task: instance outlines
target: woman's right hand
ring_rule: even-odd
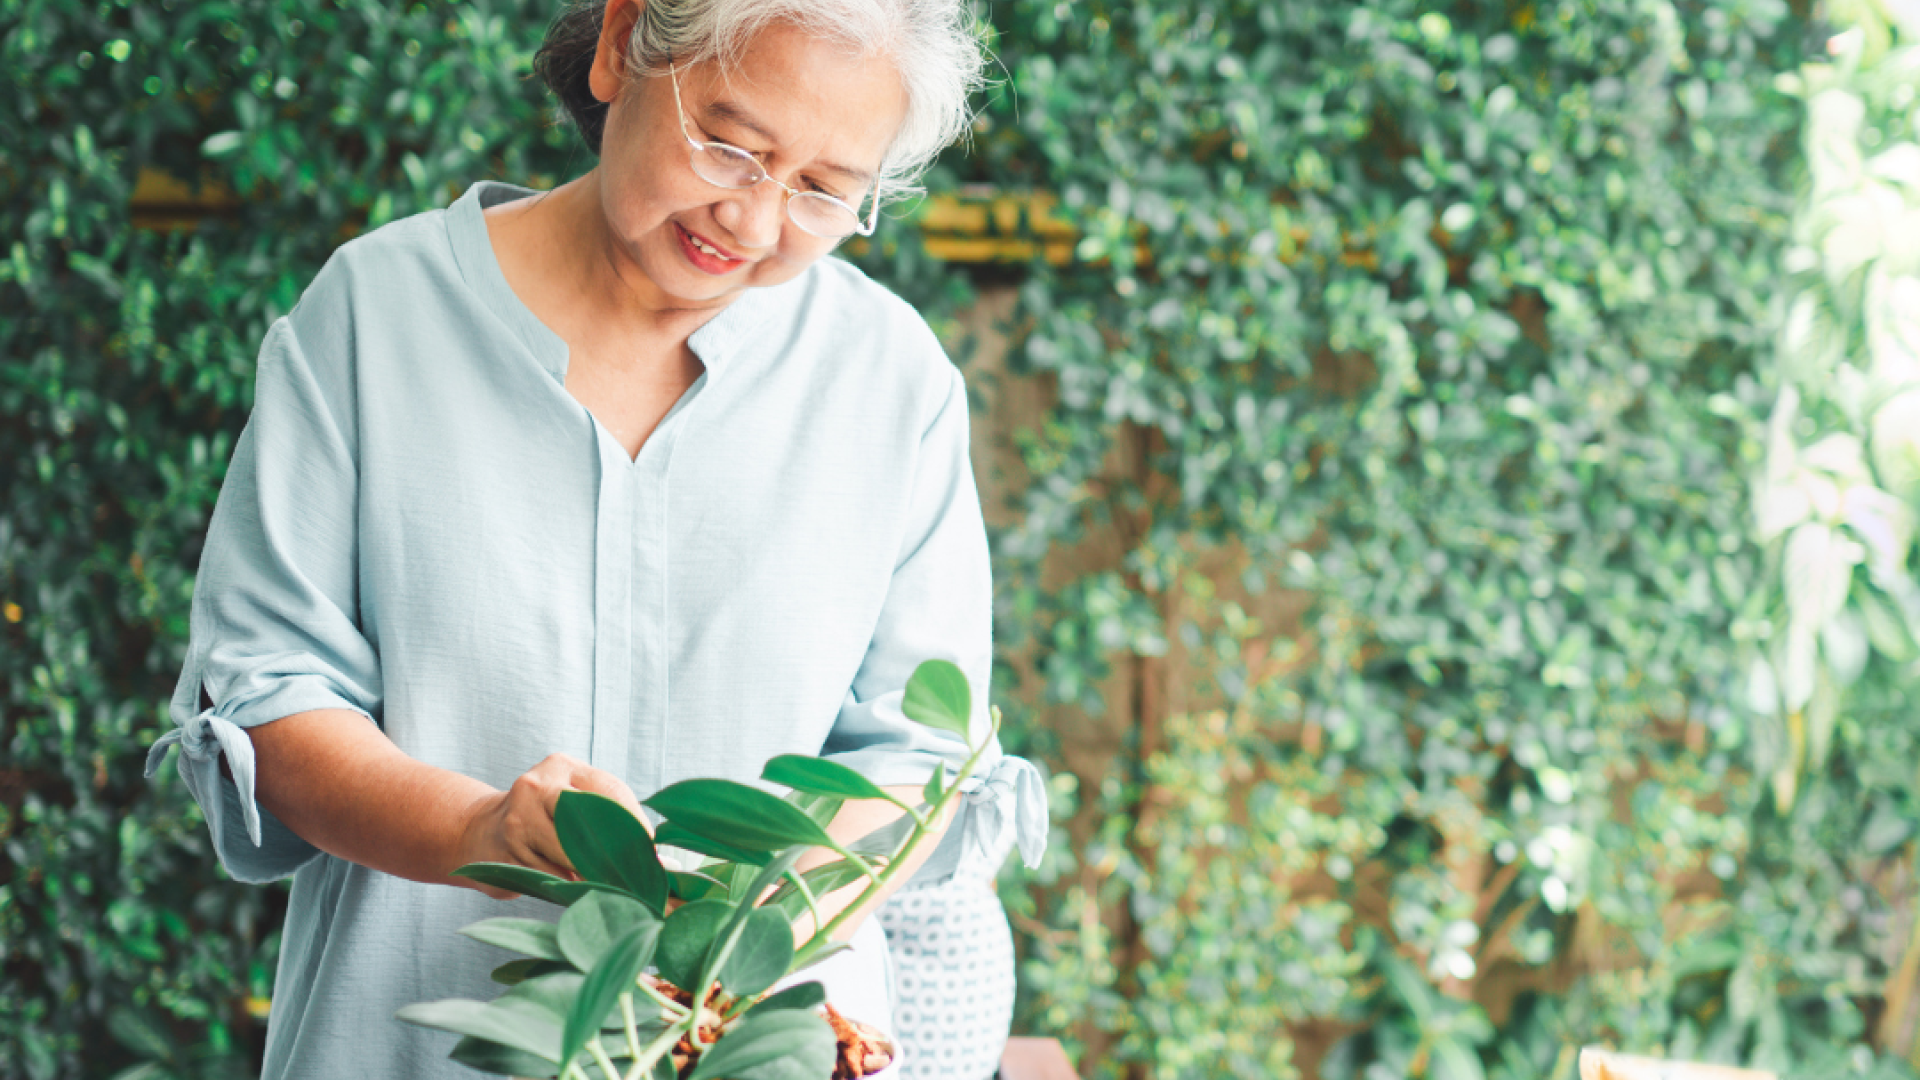
[[[578,879],[558,839],[552,816],[562,790],[588,791],[607,796],[627,807],[651,834],[652,829],[631,789],[617,777],[564,754],[553,754],[519,777],[506,792],[496,792],[475,801],[461,834],[454,868],[476,862],[512,863],[572,880]],[[448,882],[474,888],[495,899],[513,899],[520,894],[451,877]]]

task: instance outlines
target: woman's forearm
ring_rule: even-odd
[[[826,828],[830,835],[845,846],[899,819],[903,813],[897,805],[881,800],[849,800]],[[906,865],[888,881],[887,886],[856,911],[835,933],[835,939],[847,939],[873,911],[904,884],[933,853],[951,822],[956,804],[950,804],[943,818],[933,823],[928,835],[907,861]],[[863,879],[818,899],[821,919],[829,923],[855,900],[869,883]],[[841,856],[829,849],[815,848],[796,862],[796,869],[803,871],[838,860]],[[924,795],[919,785],[882,788],[909,805],[919,805]],[[796,939],[803,942],[813,935],[814,925],[811,916],[805,916],[795,925]]]
[[[315,710],[250,728],[258,762],[256,795],[262,805],[303,839],[329,854],[408,880],[470,887],[500,899],[514,894],[448,876],[462,865],[479,862],[510,863],[565,877],[575,876],[553,826],[553,812],[562,790],[593,791],[625,805],[644,825],[645,819],[631,790],[619,778],[566,755],[551,754],[516,779],[507,790],[410,758],[360,714],[339,710]]]
[[[347,710],[318,710],[296,714],[249,729],[257,759],[256,795],[261,805],[300,837],[328,854],[409,880],[440,884],[458,884],[447,876],[461,864],[463,837],[483,802],[502,793],[483,782],[411,759],[361,714]]]
[[[626,787],[608,775],[556,754],[525,774],[505,793],[481,781],[409,758],[366,718],[351,710],[314,710],[249,728],[256,755],[256,796],[262,806],[297,835],[326,853],[400,878],[434,884],[471,885],[448,875],[463,864],[480,861],[510,862],[568,876],[571,870],[552,833],[551,811],[560,789],[598,790],[638,809]],[[829,835],[846,845],[897,820],[903,811],[884,800],[848,801],[828,826]],[[844,924],[837,936],[846,937],[930,856],[952,820],[952,806],[887,887]],[[867,883],[863,880],[819,898],[821,917],[829,922],[856,899]],[[808,853],[796,866],[803,871],[840,858],[823,847]],[[919,787],[904,786],[885,790],[911,805],[922,799]],[[813,932],[810,918],[799,930],[802,940]]]

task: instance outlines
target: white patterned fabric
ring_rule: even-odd
[[[939,883],[914,885],[899,891],[880,911],[894,967],[894,1031],[902,1047],[899,1080],[988,1080],[995,1075],[1009,1032],[1015,997],[1014,953],[1007,916],[994,889],[993,879],[1013,843],[1010,829],[992,849],[967,844],[954,874]]]

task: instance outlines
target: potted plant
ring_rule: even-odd
[[[472,864],[456,875],[551,902],[565,909],[557,922],[508,917],[488,919],[461,929],[467,937],[523,954],[492,973],[508,990],[490,1002],[456,999],[410,1005],[396,1013],[402,1021],[461,1035],[449,1056],[484,1072],[566,1080],[840,1080],[871,1075],[898,1056],[889,1036],[834,1012],[819,982],[801,982],[770,994],[776,983],[846,947],[832,934],[904,868],[974,772],[1000,723],[996,709],[989,734],[977,747],[970,742],[971,693],[964,675],[951,662],[929,661],[913,672],[901,708],[917,723],[958,733],[972,752],[956,776],[938,769],[925,786],[922,804],[908,806],[845,765],[789,754],[768,761],[761,778],[791,790],[784,799],[754,786],[715,778],[672,784],[644,802],[665,819],[654,836],[620,803],[591,793],[563,792],[554,811],[555,827],[578,881],[508,864]],[[887,799],[904,811],[899,821],[848,845],[832,839],[823,827],[846,799]],[[866,885],[838,916],[822,919],[818,898],[863,881]],[[655,844],[692,851],[705,860],[689,870],[663,864]],[[800,856],[816,846],[833,850],[840,858],[802,873],[793,869]],[[797,926],[812,932],[797,942]]]

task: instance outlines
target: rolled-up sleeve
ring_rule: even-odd
[[[901,712],[905,686],[918,664],[935,658],[951,661],[965,673],[972,691],[971,740],[976,744],[990,732],[989,695],[992,660],[992,588],[989,550],[969,453],[969,411],[965,385],[959,370],[951,366],[946,393],[919,443],[909,515],[899,558],[869,647],[822,752],[882,785],[922,785],[939,765],[960,768],[970,751],[956,736],[912,722]],[[965,843],[987,848],[1011,831],[1029,862],[1036,864],[1046,836],[1046,791],[1032,765],[1005,755],[994,737],[944,843],[915,878],[922,883],[952,874]]]
[[[304,349],[292,316],[275,321],[260,348],[254,409],[238,441],[210,523],[192,602],[188,655],[169,708],[177,728],[154,743],[146,769],[152,777],[173,745],[181,747],[180,772],[208,820],[216,851],[230,875],[242,881],[263,882],[286,876],[320,853],[257,805],[255,755],[247,728],[319,708],[352,710],[377,723],[382,694],[378,655],[360,628],[357,594],[357,473],[349,366],[330,347],[326,358],[340,363],[316,363]]]

